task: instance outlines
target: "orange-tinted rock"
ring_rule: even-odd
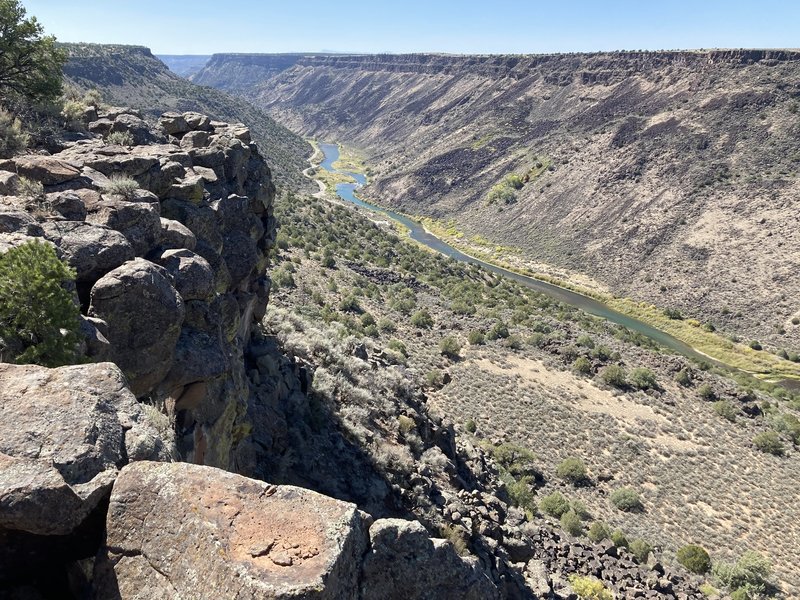
[[[368,541],[361,515],[355,506],[293,485],[278,487],[210,467],[178,463],[170,464],[141,462],[122,470],[112,493],[107,522],[107,545],[96,572],[97,597],[153,599],[178,598],[297,599],[357,599],[359,565]]]

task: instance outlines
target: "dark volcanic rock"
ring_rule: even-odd
[[[170,281],[168,273],[162,268],[142,259],[136,259],[122,265],[99,280],[92,289],[89,314],[108,323],[108,339],[111,344],[111,358],[125,373],[130,382],[132,390],[138,397],[148,392],[169,373],[184,316],[183,302]]]

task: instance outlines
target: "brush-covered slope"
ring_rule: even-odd
[[[172,72],[146,48],[134,46],[81,44],[67,44],[69,59],[64,70],[68,82],[85,89],[99,89],[105,102],[134,107],[154,118],[167,110],[200,112],[224,121],[247,123],[255,140],[275,172],[278,185],[294,187],[306,185],[306,180],[300,175],[307,164],[306,159],[311,149],[304,140],[277,123],[262,110],[241,99],[212,88],[195,85]]]
[[[280,121],[298,133],[347,143],[365,151],[373,180],[364,193],[380,203],[443,219],[453,218],[468,239],[479,234],[493,243],[519,247],[528,258],[592,276],[616,293],[674,308],[729,333],[766,342],[773,348],[800,348],[800,284],[799,219],[800,52],[743,50],[730,51],[507,56],[384,55],[376,56],[306,56],[274,75],[279,66],[276,56],[246,57],[249,66],[258,61],[265,76],[249,94]],[[241,55],[217,56],[193,79],[225,88],[225,72],[241,72]],[[229,87],[243,89],[239,78]]]

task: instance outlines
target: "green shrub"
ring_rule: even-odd
[[[84,95],[82,99],[83,104],[87,106],[96,107],[100,106],[102,102],[102,96],[101,92],[97,89],[92,89],[87,91]]]
[[[108,134],[105,139],[106,143],[113,145],[127,146],[126,147],[135,145],[135,141],[131,133],[127,131],[116,131]]]
[[[504,339],[509,337],[509,331],[507,325],[498,319],[494,324],[487,334],[487,339],[491,340]]]
[[[587,478],[587,470],[585,464],[581,459],[574,457],[568,457],[559,464],[556,471],[559,477],[575,485],[583,484]]]
[[[595,345],[594,341],[593,341],[592,337],[587,334],[582,334],[577,338],[576,342],[578,346],[584,347],[588,349],[594,349]]]
[[[516,195],[513,189],[501,184],[497,184],[491,188],[487,196],[487,203],[492,204],[499,201],[505,204],[513,203],[516,199]]]
[[[635,387],[641,390],[653,389],[657,389],[658,386],[655,375],[650,369],[643,367],[637,367],[631,372],[630,379],[630,383]]]
[[[454,314],[463,315],[472,315],[476,313],[476,309],[474,305],[470,303],[463,300],[457,300],[451,304],[451,310]]]
[[[619,388],[624,388],[627,384],[627,374],[624,368],[618,365],[613,364],[605,367],[601,370],[600,375],[602,381],[607,384]]]
[[[606,588],[602,581],[591,577],[586,577],[572,574],[569,578],[570,584],[576,595],[582,600],[614,600],[614,596],[612,592]]]
[[[273,270],[270,274],[271,281],[278,289],[294,287],[295,283],[291,272],[283,267]]]
[[[544,513],[559,519],[565,513],[571,509],[568,500],[563,495],[558,492],[554,492],[544,497],[543,497],[539,504],[540,510]]]
[[[590,515],[587,506],[580,500],[577,499],[570,501],[570,510],[574,512],[581,520],[585,520],[589,519]]]
[[[391,319],[384,317],[378,318],[377,326],[380,331],[386,333],[391,333],[396,331],[396,324]]]
[[[762,344],[758,341],[757,340],[753,340],[749,343],[749,347],[754,350],[758,351],[763,350]]]
[[[67,127],[72,130],[80,130],[84,128],[83,117],[84,113],[87,108],[88,107],[81,102],[76,100],[66,100],[63,104],[61,114],[65,121]]]
[[[711,567],[711,560],[707,551],[699,545],[691,544],[681,547],[676,554],[677,561],[688,570],[693,573],[702,575],[709,571]]]
[[[428,311],[423,309],[416,312],[411,318],[411,324],[419,328],[426,329],[430,329],[433,325],[433,319]]]
[[[336,261],[332,255],[326,255],[322,257],[320,262],[321,266],[325,268],[332,269],[336,267]]]
[[[339,305],[339,309],[344,312],[349,312],[356,313],[360,311],[361,307],[355,295],[351,293],[346,296],[340,301]]]
[[[476,330],[474,330],[469,333],[468,337],[468,341],[470,345],[481,345],[485,344],[485,336],[483,332]]]
[[[560,520],[561,528],[571,535],[578,536],[583,533],[583,526],[580,518],[574,511],[570,510],[561,515]]]
[[[756,448],[762,452],[771,454],[777,456],[782,456],[785,451],[784,446],[776,432],[772,431],[766,431],[756,435],[753,439],[753,443]]]
[[[698,388],[698,394],[703,400],[710,401],[714,400],[717,396],[715,391],[709,384],[705,383]]]
[[[742,590],[746,593],[760,594],[766,590],[769,585],[768,580],[771,573],[771,565],[769,560],[758,552],[748,551],[734,564],[728,563],[715,563],[712,568],[712,572],[722,585],[731,590]]]
[[[598,521],[591,524],[587,534],[590,540],[596,543],[602,541],[602,540],[611,538],[612,533],[608,526],[602,522]]]
[[[407,358],[408,354],[407,349],[405,345],[402,341],[393,338],[389,341],[387,345],[389,349],[393,350],[400,353]]]
[[[10,113],[0,108],[0,158],[9,158],[26,149],[30,142],[29,136],[23,131],[21,121]]]
[[[428,387],[435,388],[440,388],[443,384],[443,374],[441,370],[437,369],[432,369],[426,373],[425,379]]]
[[[740,588],[732,592],[730,596],[731,600],[751,600],[751,597],[748,592],[746,588]]]
[[[652,551],[652,547],[649,543],[642,539],[634,539],[629,546],[629,550],[633,555],[637,561],[643,564],[647,562],[649,556]]]
[[[405,415],[398,415],[398,429],[400,433],[404,436],[408,435],[416,426],[414,419]]]
[[[720,416],[731,422],[735,422],[738,412],[734,406],[729,402],[724,400],[720,400],[713,403],[712,407],[715,413]]]
[[[586,357],[580,356],[572,363],[572,368],[575,372],[586,375],[590,374],[592,370],[592,364]]]
[[[122,196],[127,199],[131,199],[139,188],[138,182],[130,177],[124,176],[112,175],[103,186],[103,191],[109,194]]]
[[[518,479],[509,478],[506,484],[506,489],[512,504],[521,508],[531,515],[534,513],[535,505],[535,497],[532,488],[532,478],[528,476],[524,476]]]
[[[624,487],[616,490],[610,496],[611,503],[618,509],[627,512],[639,512],[644,508],[637,492],[630,488]]]
[[[457,359],[461,350],[461,346],[457,339],[453,336],[445,336],[440,342],[439,347],[440,353],[444,356]]]
[[[791,440],[793,444],[800,444],[800,419],[789,413],[784,413],[771,418],[770,421],[772,426],[775,431],[783,434]]]
[[[616,530],[611,534],[610,538],[616,547],[621,548],[629,548],[629,543],[624,533],[620,530]]]
[[[513,443],[508,442],[497,445],[492,445],[487,448],[493,457],[505,471],[509,472],[512,476],[517,477],[528,475],[534,470],[533,465],[536,458],[535,454],[526,448]]]
[[[477,429],[477,425],[474,419],[468,419],[465,424],[465,430],[469,433],[473,434],[475,433]]]
[[[38,241],[33,241],[13,248],[0,256],[0,360],[24,364],[33,363],[51,367],[74,363],[77,359],[77,347],[79,340],[79,311],[71,293],[64,287],[74,285],[75,272],[58,259],[54,249],[48,244]]]
[[[663,311],[665,316],[672,320],[682,320],[683,318],[682,314],[679,309],[672,308],[668,308]]]

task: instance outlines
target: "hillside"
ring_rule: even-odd
[[[789,598],[800,589],[795,565],[800,533],[793,497],[800,468],[800,453],[788,437],[782,458],[757,450],[752,439],[771,428],[788,432],[782,424],[796,423],[792,439],[800,442],[800,395],[779,401],[759,391],[742,389],[719,372],[705,370],[623,327],[589,315],[478,268],[457,263],[403,241],[386,223],[371,221],[372,216],[310,198],[277,199],[275,212],[282,225],[277,241],[278,257],[272,275],[275,289],[265,321],[290,351],[310,361],[331,355],[330,340],[353,336],[356,356],[369,356],[377,383],[387,376],[378,365],[393,364],[405,368],[428,393],[427,408],[453,422],[459,437],[485,449],[497,462],[511,502],[536,515],[533,524],[559,527],[559,518],[546,509],[546,497],[560,493],[580,517],[572,533],[584,540],[592,528],[622,531],[631,543],[638,538],[659,549],[655,560],[676,567],[675,552],[685,544],[696,543],[708,549],[714,562],[733,561],[750,549],[768,555]],[[344,427],[366,445],[382,446],[371,434],[377,415],[389,413],[380,395],[363,397],[357,406],[341,411]],[[347,403],[349,386],[319,368],[315,388],[331,400]],[[640,510],[619,510],[610,499],[619,488],[634,489],[643,503]],[[562,462],[577,459],[586,469],[586,475],[573,481],[560,472]],[[373,454],[398,465],[404,461],[384,448]],[[608,375],[621,366],[624,379],[611,384]],[[397,418],[401,436],[412,444],[414,431],[403,433],[402,417]]]
[[[198,111],[223,121],[247,123],[275,174],[278,187],[302,188],[308,181],[300,175],[307,166],[306,158],[311,153],[308,144],[295,134],[278,124],[263,111],[240,99],[218,90],[193,84],[172,72],[146,48],[133,46],[81,44],[64,44],[70,56],[64,70],[68,82],[82,89],[99,89],[105,102],[137,108],[151,118],[155,118],[165,111]]]
[[[381,55],[369,56],[268,56],[216,55],[193,80],[246,94],[278,120],[300,134],[348,144],[364,153],[372,181],[363,194],[377,202],[415,214],[431,216],[464,233],[463,240],[483,240],[520,249],[523,259],[556,267],[562,279],[594,278],[595,287],[682,312],[725,333],[766,344],[770,349],[800,349],[800,280],[792,275],[800,268],[798,216],[795,206],[800,189],[797,139],[800,129],[800,53],[794,51],[718,51],[512,56]]]

